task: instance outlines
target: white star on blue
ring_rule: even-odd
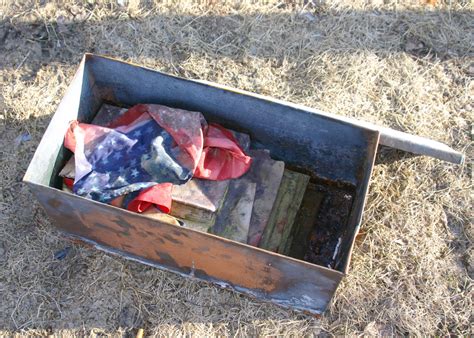
[[[98,136],[90,143],[85,145],[84,153],[88,154],[87,159],[93,170],[74,184],[74,191],[82,196],[107,203],[119,196],[139,191],[159,183],[169,182],[175,184],[182,184],[191,178],[192,174],[190,170],[182,167],[176,158],[179,152],[176,148],[172,137],[153,120],[139,126],[127,133],[124,133],[114,130]]]

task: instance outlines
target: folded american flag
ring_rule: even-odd
[[[251,158],[247,156],[229,131],[219,125],[213,124],[208,125],[201,113],[188,111],[159,105],[141,104],[133,107],[119,117],[106,127],[72,121],[65,137],[65,146],[75,153],[75,178],[72,191],[81,196],[109,204],[119,197],[126,195],[125,206],[130,210],[142,212],[154,204],[164,212],[169,212],[171,205],[171,190],[173,184],[182,184],[194,177],[216,180],[222,180],[240,177],[250,168]]]

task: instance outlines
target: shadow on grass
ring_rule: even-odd
[[[289,63],[303,61],[314,55],[328,53],[335,55],[370,51],[384,57],[390,53],[406,53],[418,58],[440,61],[473,55],[474,49],[471,42],[474,36],[472,24],[474,13],[470,11],[429,10],[377,11],[320,11],[316,9],[302,15],[297,13],[238,15],[152,15],[139,19],[127,18],[123,20],[124,15],[106,17],[99,21],[70,18],[47,22],[39,21],[27,22],[20,19],[5,19],[0,22],[0,51],[4,55],[0,69],[27,66],[35,68],[48,63],[77,64],[85,52],[104,54],[122,59],[139,58],[157,59],[174,65],[169,70],[180,73],[180,63],[186,61],[192,54],[203,55],[217,62],[223,58],[230,58],[237,62],[246,62],[247,57],[274,61],[276,66],[285,60]]]

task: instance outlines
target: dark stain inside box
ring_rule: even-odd
[[[353,197],[353,192],[343,189],[319,184],[316,189],[323,195],[319,211],[314,221],[314,226],[309,238],[309,245],[303,259],[313,263],[335,269],[341,244],[342,239],[345,235],[348,219],[352,205]]]
[[[291,250],[287,252],[288,256],[326,267],[340,270],[339,264],[341,260],[341,246],[343,239],[351,235],[347,225],[355,195],[355,187],[350,184],[322,179],[313,175],[310,183],[307,188],[295,221],[296,223],[291,240]],[[293,170],[307,172],[307,170],[292,168]]]

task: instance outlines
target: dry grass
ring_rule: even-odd
[[[5,0],[0,8],[0,132],[0,192],[0,333],[45,334],[51,331],[65,335],[104,334],[120,335],[138,327],[164,335],[307,335],[320,332],[334,334],[472,334],[473,268],[472,147],[474,52],[474,12],[469,2],[447,2],[431,8],[414,2],[403,5],[395,1],[354,1],[300,5],[271,4],[262,5],[202,4],[152,5],[130,0],[124,7],[117,1],[91,1],[85,5],[32,2],[16,6]],[[54,260],[53,253],[69,245],[52,226],[20,180],[35,148],[83,53],[89,51],[113,56],[183,76],[209,80],[346,115],[354,116],[443,141],[468,154],[466,165],[456,166],[430,159],[403,157],[391,164],[386,161],[395,155],[382,153],[375,168],[362,228],[354,253],[351,270],[335,297],[334,302],[320,321],[206,285],[75,245],[65,260]],[[32,140],[17,146],[13,140],[24,131],[31,134]]]

